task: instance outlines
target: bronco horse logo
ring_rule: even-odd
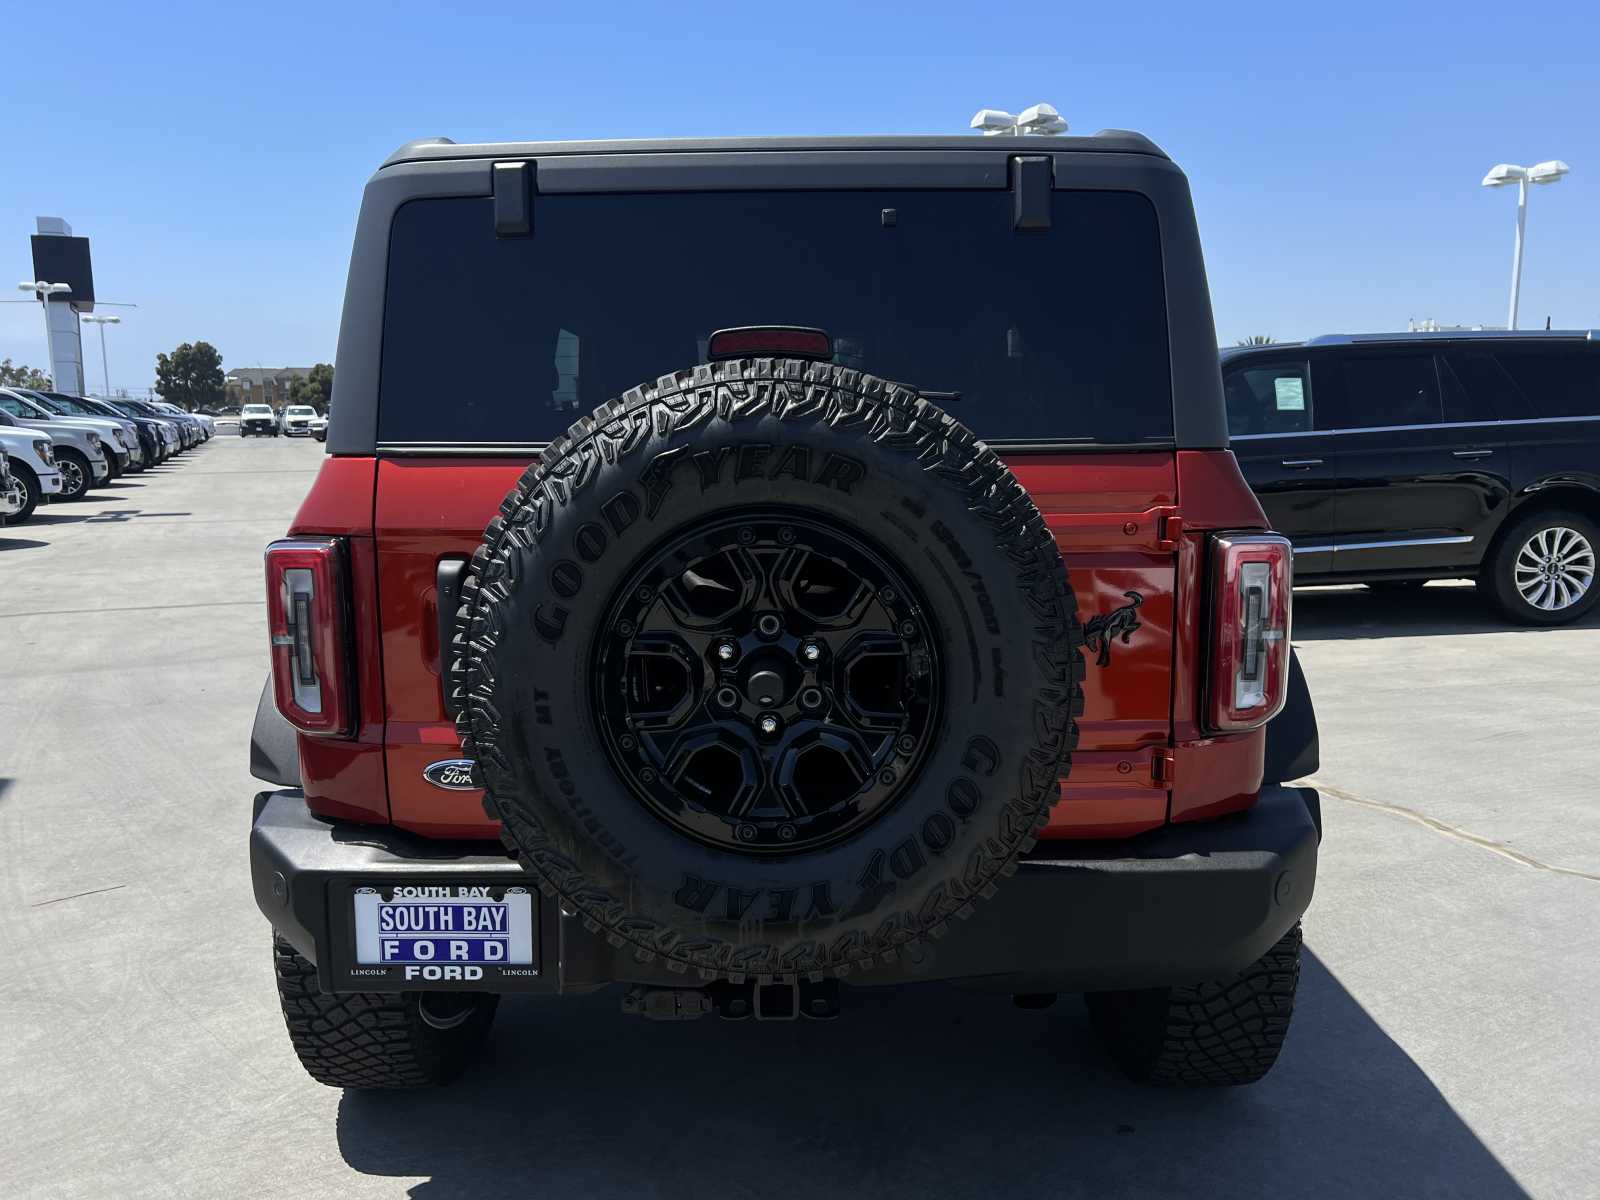
[[[1113,641],[1119,637],[1124,645],[1129,644],[1132,635],[1141,625],[1136,613],[1142,604],[1142,595],[1134,590],[1123,593],[1131,601],[1108,614],[1097,615],[1089,620],[1084,627],[1085,645],[1092,652],[1097,652],[1096,665],[1104,669],[1110,665]]]

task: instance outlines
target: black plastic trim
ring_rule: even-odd
[[[1050,229],[1052,221],[1053,159],[1041,155],[1015,158],[1012,165],[1012,188],[1014,200],[1013,228],[1017,230],[1035,230]]]
[[[1318,770],[1320,763],[1319,735],[1313,703],[1297,654],[1291,649],[1286,701],[1283,710],[1266,725],[1263,783],[1278,784],[1310,776]]]
[[[1315,891],[1321,802],[1310,788],[1265,787],[1252,810],[1211,821],[1170,825],[1136,838],[1108,842],[1042,841],[998,892],[940,940],[847,979],[867,986],[943,979],[1014,992],[1096,990],[1163,986],[1218,978],[1255,962],[1302,916]],[[319,946],[329,938],[328,885],[358,878],[521,875],[521,868],[494,843],[432,842],[391,829],[322,821],[308,812],[299,791],[259,794],[249,846],[257,907],[298,950],[320,966]],[[541,960],[551,965],[539,984],[546,991],[582,992],[615,980],[685,986],[661,961],[639,963],[630,949],[615,949],[552,904],[541,905]]]
[[[533,186],[534,164],[530,162],[496,162],[493,168],[493,191],[496,235],[500,237],[529,235],[532,231],[533,213]]]
[[[443,559],[436,566],[436,593],[438,641],[440,660],[440,682],[443,702],[446,712],[453,717],[458,715],[458,707],[452,698],[453,686],[451,645],[453,639],[456,613],[460,603],[461,586],[467,564],[466,559]]]
[[[263,686],[250,738],[250,774],[265,782],[288,787],[301,787],[300,762],[298,752],[298,733],[276,708],[272,688],[272,680],[270,674]]]

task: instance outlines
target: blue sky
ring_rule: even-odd
[[[1477,186],[1492,164],[1565,158],[1573,175],[1532,197],[1521,323],[1600,328],[1600,42],[1590,5],[1233,5],[1214,13],[1204,4],[692,4],[337,4],[71,5],[71,21],[48,4],[9,5],[4,38],[25,52],[46,87],[12,85],[0,110],[0,259],[11,282],[32,276],[27,241],[37,214],[60,215],[92,239],[98,295],[139,303],[110,334],[112,386],[147,387],[156,352],[199,337],[217,344],[228,367],[331,361],[360,187],[376,165],[403,140],[440,133],[459,140],[749,134],[943,133],[963,130],[974,109],[1053,101],[1077,132],[1124,126],[1151,135],[1187,170],[1195,193],[1221,339],[1401,328],[1408,317],[1497,324],[1505,320],[1514,216],[1512,193]],[[43,325],[36,305],[0,304],[0,356],[42,365]],[[98,345],[88,342],[88,377],[100,379]]]

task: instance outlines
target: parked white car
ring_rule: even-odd
[[[289,436],[310,436],[312,432],[312,423],[317,417],[316,409],[306,405],[291,405],[285,408],[283,426],[285,434]]]
[[[104,417],[83,417],[58,414],[45,404],[41,395],[28,389],[11,387],[0,390],[0,408],[24,423],[46,422],[54,434],[56,425],[89,432],[92,446],[104,461],[104,471],[94,464],[95,454],[88,455],[93,471],[90,486],[99,486],[118,477],[132,458],[123,440],[122,422]]]
[[[138,472],[146,464],[137,428],[133,421],[91,407],[78,398],[59,393],[43,392],[33,389],[17,389],[26,397],[32,399],[53,417],[83,423],[109,421],[117,427],[119,451],[116,456],[118,469]]]
[[[15,503],[14,511],[8,514],[8,523],[19,524],[30,518],[41,498],[60,494],[62,487],[62,477],[54,462],[52,437],[46,432],[0,421],[0,450],[7,456],[10,479],[8,491]]]
[[[0,388],[0,423],[30,431],[41,430],[51,435],[56,468],[60,473],[62,484],[60,495],[65,501],[82,498],[90,487],[102,485],[109,480],[110,470],[101,438],[94,430],[71,424],[62,419],[41,420],[29,415],[29,407],[9,389]]]

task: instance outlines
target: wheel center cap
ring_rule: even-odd
[[[781,703],[786,690],[786,681],[780,673],[769,668],[754,670],[747,679],[745,688],[747,697],[754,703],[768,707]]]

